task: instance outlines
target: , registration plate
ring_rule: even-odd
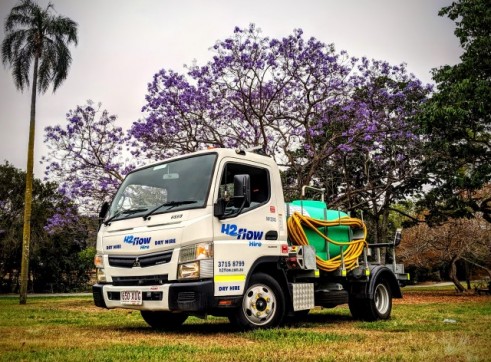
[[[138,290],[134,290],[132,291],[122,291],[120,295],[120,298],[121,304],[128,305],[142,305],[142,291]]]

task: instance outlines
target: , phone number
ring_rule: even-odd
[[[245,266],[245,262],[242,260],[234,260],[230,261],[218,261],[218,268],[235,267],[243,267]]]

